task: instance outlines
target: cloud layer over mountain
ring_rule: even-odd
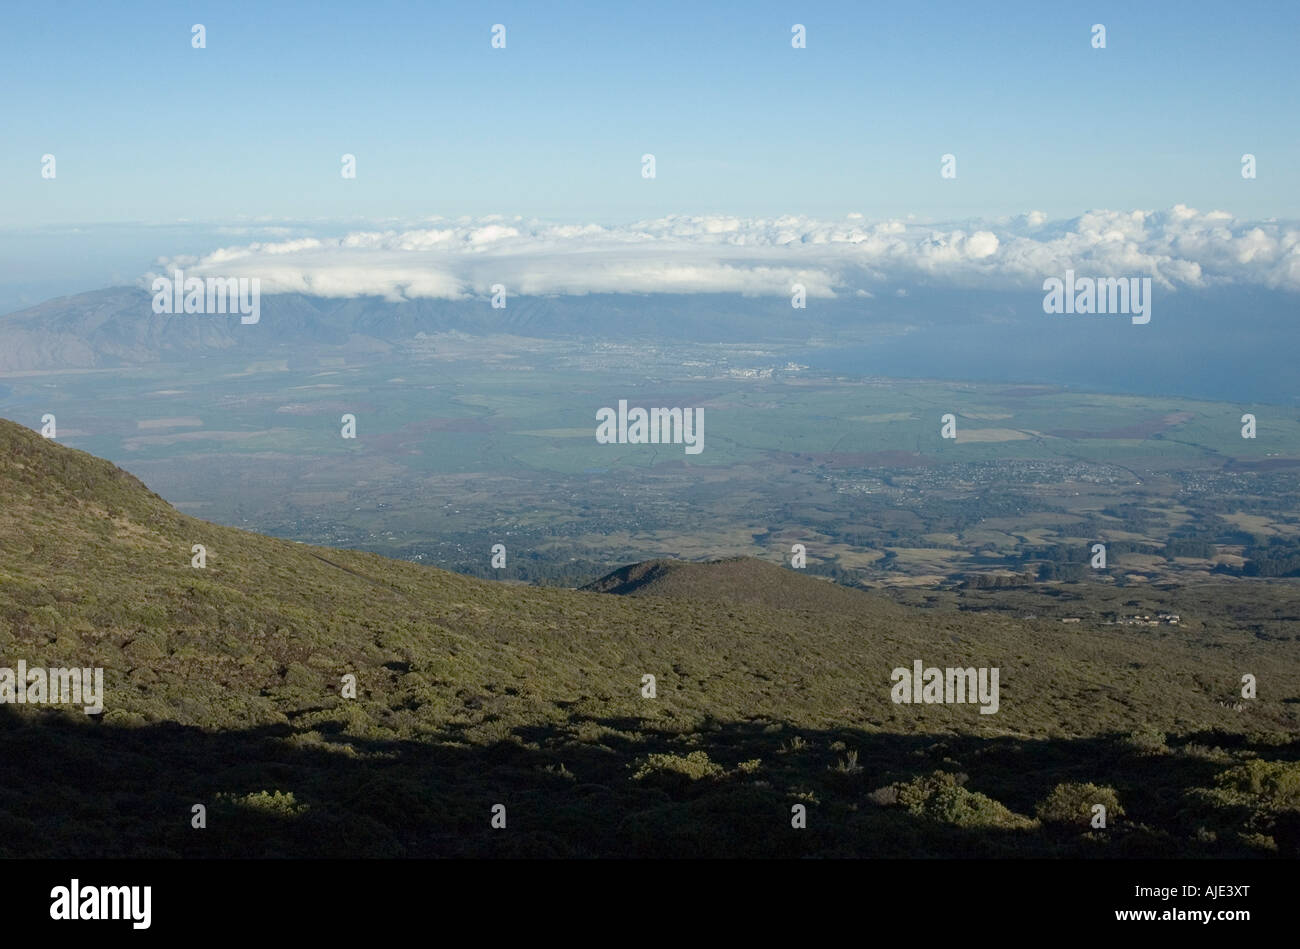
[[[511,295],[611,293],[732,293],[788,296],[794,283],[804,284],[810,297],[830,297],[898,290],[910,285],[1039,290],[1044,279],[1072,269],[1081,276],[1152,276],[1157,287],[1172,289],[1238,284],[1300,292],[1300,222],[1241,222],[1224,211],[1202,212],[1180,205],[1166,211],[1093,211],[1069,221],[1049,222],[1038,211],[1007,220],[938,225],[896,219],[870,222],[855,214],[837,223],[794,216],[768,220],[710,216],[675,216],[623,226],[567,225],[498,217],[441,221],[405,230],[356,231],[336,239],[303,238],[226,247],[205,256],[164,259],[142,282],[183,267],[188,276],[259,277],[263,294],[292,292],[327,297],[379,296],[392,301],[417,298],[460,299],[489,296],[497,283]]]

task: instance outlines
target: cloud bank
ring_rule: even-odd
[[[436,221],[411,229],[351,232],[337,239],[302,238],[227,247],[204,256],[165,259],[141,284],[181,267],[191,276],[258,277],[264,294],[290,292],[329,297],[379,296],[392,301],[419,298],[458,300],[490,296],[493,285],[502,284],[509,295],[577,295],[593,293],[725,293],[790,296],[792,284],[802,284],[811,298],[861,295],[913,285],[970,288],[1041,290],[1043,279],[1066,271],[1095,276],[1149,276],[1165,290],[1239,284],[1300,292],[1300,222],[1240,222],[1224,211],[1202,212],[1180,205],[1166,211],[1093,211],[1069,221],[1049,222],[1039,211],[1002,220],[939,225],[896,219],[871,222],[856,214],[835,222],[799,217],[748,219],[718,216],[674,216],[622,226],[559,224],[498,217]]]

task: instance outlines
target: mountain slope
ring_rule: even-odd
[[[0,530],[0,598],[14,643],[69,662],[98,662],[109,671],[110,709],[207,725],[193,704],[168,701],[177,687],[206,693],[230,715],[237,709],[250,722],[282,720],[299,703],[328,701],[340,675],[362,669],[362,689],[377,703],[401,702],[414,689],[443,714],[455,708],[437,683],[519,693],[510,700],[539,705],[600,694],[602,711],[643,715],[649,710],[639,697],[640,675],[654,672],[673,682],[676,715],[781,715],[796,721],[874,724],[911,730],[945,721],[980,731],[1036,729],[1045,724],[1038,702],[1007,702],[996,718],[939,706],[918,719],[916,709],[889,702],[889,672],[918,658],[940,665],[1003,666],[1003,690],[1032,689],[1026,699],[1100,690],[1114,698],[1099,709],[1063,705],[1054,727],[1083,734],[1106,718],[1121,718],[1153,672],[1147,645],[1116,633],[1082,637],[1052,630],[1052,650],[1081,663],[1074,682],[1054,682],[1060,670],[1020,659],[1043,637],[1042,628],[999,617],[925,613],[756,561],[630,568],[643,582],[634,597],[502,585],[358,552],[311,547],[227,528],[180,514],[130,476],[100,459],[59,446],[18,425],[0,424],[0,476],[6,503]],[[1169,696],[1161,705],[1182,720],[1211,725],[1216,704],[1196,682],[1207,678],[1204,663],[1156,669]],[[206,569],[191,567],[193,545],[206,547]],[[411,666],[411,674],[394,675],[384,663]],[[1100,650],[1112,660],[1090,670]],[[1225,688],[1238,678],[1223,665]],[[1123,662],[1142,660],[1143,676]]]
[[[582,590],[628,596],[657,596],[712,600],[725,600],[777,609],[839,613],[851,616],[868,614],[893,615],[898,608],[893,602],[882,597],[840,586],[829,581],[749,557],[735,557],[700,563],[660,559],[625,566],[585,586]]]
[[[420,336],[456,331],[477,335],[500,333],[542,338],[589,337],[727,341],[760,337],[805,340],[808,334],[830,329],[829,318],[845,323],[860,316],[859,306],[828,304],[822,316],[809,316],[795,333],[789,329],[778,300],[757,301],[731,295],[643,296],[599,294],[570,297],[511,297],[508,307],[495,310],[484,300],[457,301],[422,298],[395,302],[375,297],[322,297],[293,293],[263,294],[258,323],[242,324],[240,315],[154,314],[151,294],[139,288],[117,287],[63,297],[0,316],[0,371],[53,371],[184,362],[222,354],[300,359],[314,356],[386,352]]]
[[[822,582],[755,561],[642,570],[642,591],[670,594],[623,596],[498,584],[365,554],[279,541],[184,516],[111,464],[0,420],[0,666],[99,666],[105,670],[105,712],[92,718],[79,709],[0,705],[0,758],[30,763],[0,776],[0,854],[124,853],[205,854],[663,854],[700,852],[761,855],[1054,852],[1073,843],[1030,833],[1034,804],[1066,778],[1115,781],[1147,823],[1134,823],[1126,848],[1163,847],[1143,826],[1168,824],[1187,847],[1199,847],[1180,795],[1232,763],[1153,759],[1105,736],[1135,730],[1219,733],[1252,756],[1296,730],[1296,644],[1233,640],[1213,647],[1115,631],[1087,635],[985,616],[923,612],[827,587],[825,610],[812,595],[789,595],[782,609],[746,592],[764,588],[822,592]],[[918,659],[928,664],[1001,667],[1001,709],[983,716],[976,705],[903,705],[890,702],[890,670]],[[980,826],[924,819],[893,806],[862,813],[867,791],[895,782],[925,779],[935,768],[971,774],[972,790],[924,792],[967,794]],[[1222,706],[1244,668],[1269,686],[1248,716]],[[802,837],[777,832],[798,800],[819,802],[818,828]],[[520,833],[493,834],[487,809],[508,800]],[[196,801],[210,807],[218,831],[191,832],[188,814]],[[357,698],[340,695],[345,675],[357,676]],[[190,566],[196,543],[207,548],[206,568]],[[644,697],[645,675],[655,675],[656,695]],[[1226,830],[1222,847],[1248,847]]]

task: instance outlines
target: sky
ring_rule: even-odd
[[[413,229],[433,219],[504,217],[614,227],[678,216],[770,221],[790,216],[818,221],[994,222],[1032,213],[1067,221],[1091,211],[1222,211],[1243,222],[1300,219],[1299,5],[1279,2],[972,3],[338,3],[307,3],[77,3],[6,6],[0,45],[0,310],[63,292],[134,281],[159,259],[208,254],[233,242]],[[1256,155],[1258,178],[1242,179],[1242,154]],[[791,26],[806,26],[807,48],[791,48]],[[344,153],[356,156],[356,179],[339,174]],[[956,156],[956,178],[939,176],[944,154]],[[1092,26],[1106,27],[1106,49],[1092,48]],[[506,48],[492,49],[492,27],[505,25]],[[194,23],[205,26],[206,48],[191,46]],[[642,155],[655,155],[655,178],[642,177]],[[46,154],[55,155],[56,178],[40,177]],[[997,227],[967,223],[966,234]]]

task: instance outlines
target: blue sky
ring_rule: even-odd
[[[1244,219],[1300,218],[1299,66],[1300,5],[1276,2],[1089,3],[482,3],[253,3],[9,5],[0,32],[0,254],[0,286],[36,279],[57,255],[76,255],[98,280],[158,256],[210,248],[208,224],[251,220],[335,222],[494,214],[612,223],[679,214],[905,217],[948,221],[1041,211],[1065,219],[1090,209],[1220,208]],[[1242,180],[1241,153],[1257,155],[1259,178]],[[943,153],[957,155],[957,180],[938,177]],[[808,48],[790,48],[792,23],[807,25]],[[344,152],[358,156],[355,181],[338,174]],[[1089,45],[1093,22],[1107,26],[1107,49]],[[507,49],[490,49],[490,27],[507,27]],[[192,23],[206,25],[207,49],[190,47]],[[57,179],[40,179],[40,158],[56,155]],[[654,181],[640,177],[641,154],[658,159]]]

